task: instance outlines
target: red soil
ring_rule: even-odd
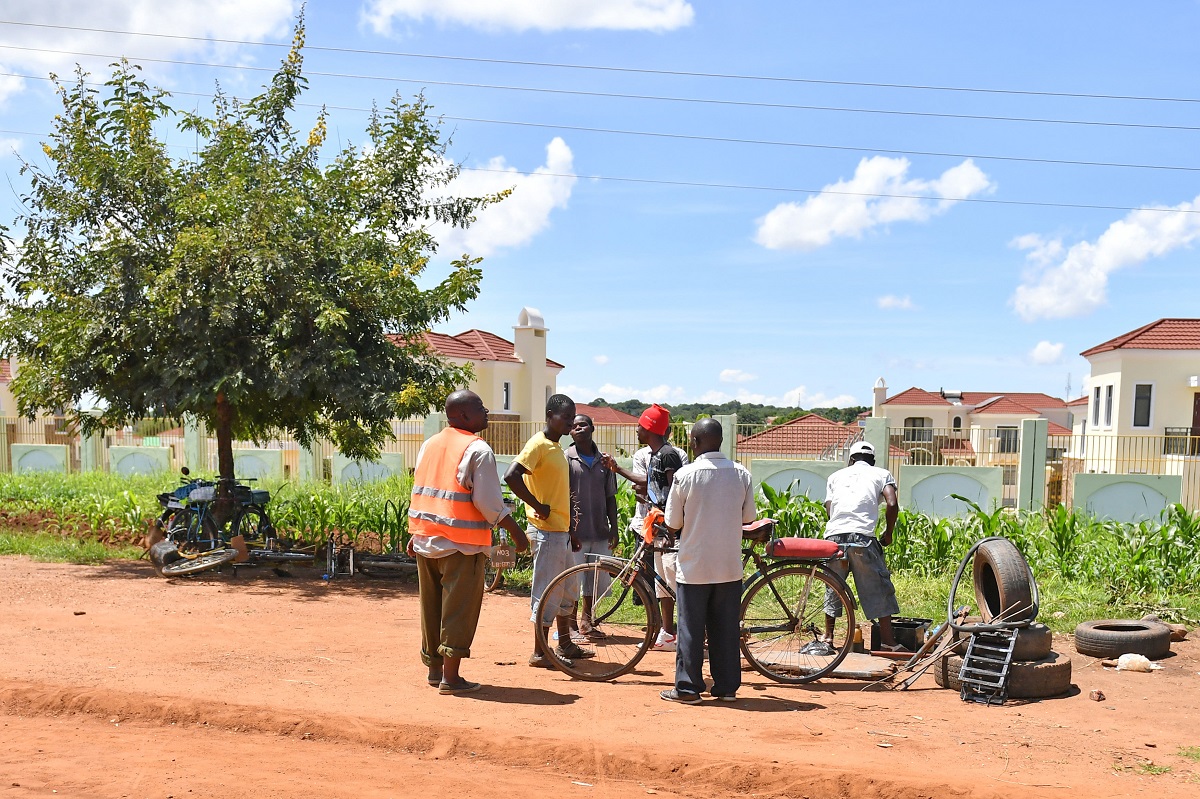
[[[585,683],[523,665],[528,653],[528,599],[501,594],[487,596],[479,635],[463,675],[487,684],[478,694],[446,698],[425,684],[420,658],[415,584],[359,580],[323,582],[301,568],[289,580],[266,571],[174,581],[156,578],[145,563],[82,567],[0,559],[0,796],[213,797],[624,797],[648,794],[700,797],[916,797],[1113,796],[1194,797],[1200,793],[1200,765],[1179,755],[1180,747],[1200,747],[1200,644],[1188,640],[1153,674],[1117,673],[1074,654],[1076,691],[1064,698],[986,707],[964,703],[925,676],[908,692],[860,691],[861,683],[834,680],[803,687],[778,686],[749,671],[738,702],[687,707],[663,703],[656,694],[672,680],[673,656],[650,652],[638,673],[611,683]],[[1073,654],[1070,638],[1057,637],[1055,649]],[[1108,695],[1104,703],[1088,700],[1093,688]]]

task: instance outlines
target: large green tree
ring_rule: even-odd
[[[448,197],[446,186],[457,174],[436,120],[422,98],[406,103],[398,97],[371,115],[362,147],[349,146],[323,162],[327,121],[323,111],[307,134],[288,121],[306,84],[302,70],[303,20],[288,56],[261,95],[241,103],[218,91],[211,116],[174,111],[167,93],[146,84],[136,67],[121,61],[102,90],[92,89],[81,71],[73,82],[56,83],[63,103],[40,163],[23,163],[33,188],[23,197],[22,234],[2,249],[5,290],[0,298],[0,351],[18,357],[19,371],[13,385],[21,414],[75,407],[89,394],[100,399],[99,415],[79,414],[83,429],[118,427],[142,416],[191,414],[206,422],[217,438],[219,473],[226,485],[233,479],[232,441],[287,431],[304,444],[326,437],[352,457],[372,457],[391,434],[390,419],[427,411],[465,376],[426,348],[421,334],[478,295],[479,261],[464,256],[440,276],[421,278],[436,247],[431,225],[467,226],[481,207],[502,197]],[[175,129],[196,152],[173,158],[163,137]]]

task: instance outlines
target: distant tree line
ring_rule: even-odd
[[[662,404],[671,411],[673,419],[687,421],[718,415],[737,414],[739,424],[761,425],[766,424],[781,424],[808,413],[814,413],[829,419],[844,423],[853,423],[861,412],[870,410],[870,406],[854,406],[843,408],[820,408],[804,409],[796,407],[767,405],[732,401],[721,404],[702,403]],[[597,407],[610,407],[638,417],[651,404],[637,399],[613,403],[597,397],[587,404]]]

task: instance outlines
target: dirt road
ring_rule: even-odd
[[[738,702],[682,706],[661,702],[657,692],[671,683],[673,655],[650,652],[639,671],[614,683],[579,683],[558,673],[528,668],[528,599],[504,594],[486,597],[480,632],[463,674],[488,686],[469,696],[444,697],[425,684],[418,646],[416,585],[364,580],[324,583],[301,568],[289,579],[266,572],[167,582],[142,563],[84,567],[0,559],[0,796],[181,797],[619,797],[639,796],[896,797],[1152,796],[1161,799],[1200,795],[1200,765],[1178,754],[1200,742],[1200,645],[1184,641],[1154,674],[1117,673],[1075,655],[1074,693],[1064,698],[987,707],[966,704],[925,677],[909,692],[860,691],[861,684],[842,680],[801,687],[778,686],[748,671]],[[1060,638],[1054,648],[1073,655],[1070,639]],[[1106,702],[1089,701],[1091,689],[1103,690]]]

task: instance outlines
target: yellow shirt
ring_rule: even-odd
[[[550,506],[550,517],[544,520],[536,517],[531,508],[527,508],[527,520],[537,529],[547,532],[567,532],[570,528],[570,495],[569,468],[564,452],[558,443],[546,437],[544,432],[538,432],[527,443],[515,460],[529,471],[524,477],[525,484],[537,500]]]

